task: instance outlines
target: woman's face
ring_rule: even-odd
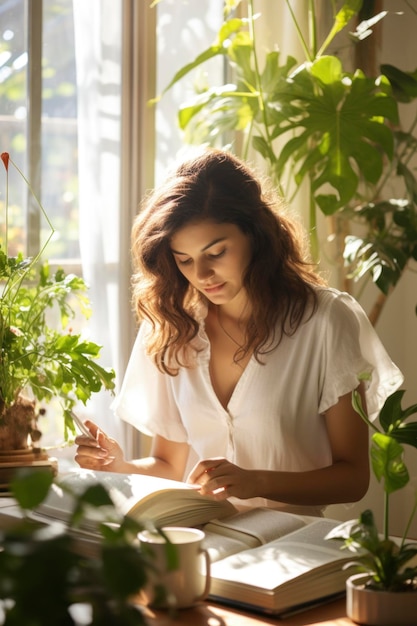
[[[249,238],[236,225],[228,223],[217,223],[210,220],[192,222],[180,229],[172,236],[170,245],[173,256],[178,268],[188,281],[213,303],[218,305],[230,302],[238,296],[245,296],[243,288],[243,276],[251,258],[251,247]]]

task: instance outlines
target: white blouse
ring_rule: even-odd
[[[386,398],[402,384],[403,375],[391,360],[362,308],[350,295],[330,288],[318,288],[318,307],[313,316],[300,325],[293,336],[284,335],[280,344],[269,353],[261,357],[263,365],[252,357],[242,374],[226,409],[222,407],[212,387],[209,371],[210,345],[202,322],[197,344],[202,348],[197,358],[197,366],[191,369],[181,368],[178,375],[174,377],[161,373],[146,354],[144,342],[147,325],[142,324],[133,349],[121,390],[113,405],[117,415],[146,434],[159,435],[169,440],[189,443],[195,454],[195,460],[213,457],[225,457],[242,468],[290,471],[306,471],[331,465],[331,452],[323,413],[338,402],[338,398],[358,387],[358,377],[365,373],[372,374],[366,385],[367,408],[370,419],[375,419]],[[293,507],[255,497],[244,504],[283,508],[309,514],[321,513],[318,507]]]

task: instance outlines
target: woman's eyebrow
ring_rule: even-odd
[[[206,251],[207,249],[216,244],[225,240],[227,238],[225,237],[221,237],[212,241],[202,248],[202,252]],[[187,255],[188,253],[175,250],[171,248],[171,252],[175,254],[182,255]]]

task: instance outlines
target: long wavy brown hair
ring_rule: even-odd
[[[246,342],[234,357],[237,361],[250,349],[257,359],[278,344],[284,334],[294,334],[307,312],[312,315],[316,306],[315,285],[323,285],[324,281],[308,258],[305,234],[297,221],[290,218],[276,199],[271,199],[262,188],[261,181],[248,166],[228,152],[211,149],[180,165],[172,175],[146,198],[132,228],[133,284],[133,304],[139,320],[148,319],[154,327],[148,338],[147,348],[161,371],[175,376],[180,366],[191,367],[190,347],[199,330],[196,312],[200,303],[207,299],[192,287],[177,267],[170,248],[171,239],[174,233],[192,221],[204,220],[235,224],[251,239],[252,256],[244,276],[243,282],[252,306],[252,314],[247,325]]]

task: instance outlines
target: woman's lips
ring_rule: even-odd
[[[221,283],[221,284],[210,286],[204,287],[204,291],[208,294],[213,294],[218,292],[222,290],[225,284],[226,283]]]

